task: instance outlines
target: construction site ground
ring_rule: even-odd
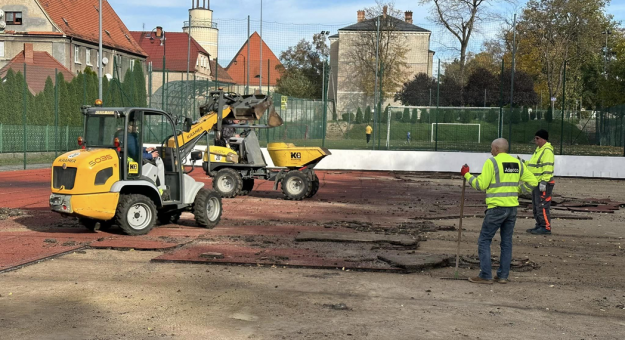
[[[514,235],[513,266],[509,284],[481,285],[454,279],[459,206],[462,181],[458,175],[345,171],[318,172],[322,186],[315,198],[297,202],[284,200],[271,182],[257,181],[252,195],[225,200],[222,222],[212,230],[197,228],[191,214],[184,213],[179,224],[159,226],[144,236],[130,237],[115,229],[90,233],[73,218],[64,218],[49,211],[50,169],[0,172],[0,339],[502,339],[625,339],[625,209],[625,181],[556,178],[552,236],[533,236],[524,231],[534,226],[527,200],[522,200]],[[460,253],[459,278],[478,275],[477,242],[484,212],[484,194],[467,187]],[[495,236],[492,249],[495,262],[499,254],[499,236]],[[196,169],[192,176],[210,185],[210,179]]]

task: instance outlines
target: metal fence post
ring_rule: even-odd
[[[435,118],[435,130],[436,128],[435,135],[435,151],[437,151],[438,141],[438,117],[439,113],[440,97],[440,58],[438,61],[437,86],[437,106]]]
[[[54,136],[55,140],[55,158],[58,157],[58,113],[59,109],[58,100],[58,69],[55,69],[55,80],[54,97],[55,119],[55,132]]]
[[[26,130],[27,130],[26,126],[27,104],[27,96],[26,91],[28,91],[27,86],[26,75],[27,69],[27,65],[28,64],[24,63],[24,79],[22,96],[23,96],[22,100],[23,108],[23,147],[24,169],[26,169],[27,162],[26,158],[27,146]]]
[[[563,80],[563,96],[562,100],[561,119],[561,126],[560,147],[560,155],[563,155],[563,151],[564,131],[564,118],[565,102],[566,98],[565,94],[566,84],[566,74],[567,60],[564,61]]]
[[[45,135],[45,139],[46,151],[47,153],[49,150],[49,134],[48,127],[50,126],[46,125]]]
[[[503,122],[503,91],[504,75],[504,71],[505,61],[502,57],[502,63],[500,79],[500,108],[499,112],[498,133],[498,138],[502,138]]]
[[[69,126],[66,125],[65,134],[65,151],[69,151]]]
[[[3,153],[3,126],[1,122],[0,125],[0,153]]]

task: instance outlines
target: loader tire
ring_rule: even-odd
[[[175,211],[171,212],[159,212],[158,215],[158,219],[161,225],[173,224],[177,224],[181,216],[182,212],[180,211]]]
[[[157,214],[156,207],[153,201],[146,196],[138,194],[122,194],[120,197],[115,217],[115,221],[126,234],[131,235],[143,235],[148,233],[154,226],[157,219]]]
[[[297,170],[293,170],[288,172],[282,180],[281,183],[282,191],[284,195],[286,200],[301,200],[309,195],[312,189],[312,183],[307,175]]]
[[[98,220],[93,219],[89,218],[79,218],[79,223],[85,227],[89,230],[93,232],[95,232],[99,229],[98,226]]]
[[[249,195],[249,193],[253,190],[254,184],[254,179],[252,178],[246,178],[248,179],[243,179],[243,183],[242,188],[239,195],[244,196]]]
[[[311,183],[312,188],[311,189],[310,194],[305,198],[310,198],[314,196],[317,193],[320,186],[320,184],[318,176],[315,173],[313,181]]]
[[[219,222],[223,211],[222,208],[222,203],[221,196],[216,192],[208,189],[202,188],[196,195],[193,205],[193,212],[197,224],[203,227],[211,229],[215,227]]]
[[[243,186],[243,180],[241,176],[238,172],[233,169],[227,168],[218,171],[213,180],[213,186],[214,190],[218,192],[222,198],[233,198],[237,196],[241,191]]]

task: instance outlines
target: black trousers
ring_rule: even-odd
[[[371,135],[372,134],[366,134],[366,139],[368,144],[369,143]]]
[[[538,186],[532,191],[532,195],[533,211],[534,217],[536,221],[536,227],[544,228],[547,230],[551,230],[551,224],[550,209],[552,198],[552,192],[555,184],[552,182],[547,184],[547,189],[544,193],[540,191]]]

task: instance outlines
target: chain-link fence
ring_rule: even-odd
[[[468,44],[464,67],[459,62],[454,40],[445,30],[430,23],[413,23],[408,13],[371,16],[359,12],[353,22],[339,25],[269,23],[251,20],[215,20],[214,26],[219,28],[217,59],[190,65],[188,73],[177,67],[175,61],[165,58],[161,70],[148,63],[135,62],[135,67],[123,69],[114,64],[112,75],[103,82],[103,101],[105,106],[140,106],[161,109],[176,115],[197,119],[210,91],[220,89],[245,94],[260,92],[272,96],[276,110],[284,120],[284,126],[258,130],[261,146],[277,140],[304,146],[320,146],[339,149],[412,150],[489,152],[492,139],[503,137],[509,139],[512,153],[531,153],[535,147],[532,141],[535,132],[541,128],[548,131],[557,154],[625,156],[624,105],[603,109],[594,87],[578,89],[580,75],[562,76],[562,86],[557,90],[547,90],[539,73],[533,74],[524,67],[515,66],[514,61],[525,56],[522,47],[518,52],[505,50],[514,30],[503,30],[504,22],[490,22],[481,28],[482,35]],[[91,69],[71,76],[57,69],[45,82],[27,75],[40,71],[22,63],[3,70],[0,88],[0,142],[0,164],[49,163],[59,153],[77,148],[76,140],[83,132],[80,105],[93,105],[97,95],[97,76]],[[493,42],[499,42],[505,49],[495,54]],[[520,33],[515,39],[522,45],[527,37]],[[188,50],[179,50],[185,62]],[[369,139],[366,134],[369,126],[372,132]]]

